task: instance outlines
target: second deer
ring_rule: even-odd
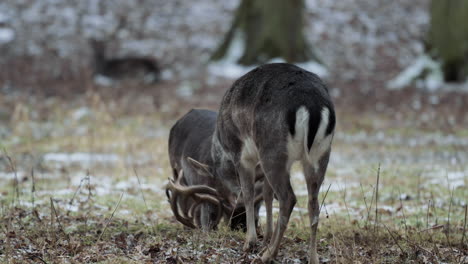
[[[105,42],[101,40],[91,39],[90,42],[93,54],[94,72],[94,76],[102,76],[114,80],[129,80],[147,83],[154,83],[158,81],[160,77],[160,70],[155,59],[148,57],[135,56],[117,57],[108,57],[106,53],[106,46]]]

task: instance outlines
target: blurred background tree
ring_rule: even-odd
[[[432,0],[430,11],[431,19],[430,28],[428,38],[428,51],[432,56],[441,61],[442,65],[442,69],[445,81],[452,82],[463,82],[468,76],[468,0]]]
[[[242,0],[235,14],[232,24],[223,41],[216,51],[212,56],[213,60],[218,60],[228,56],[229,51],[236,41],[240,41],[243,48],[242,54],[237,62],[244,65],[250,65],[260,63],[264,63],[273,58],[281,58],[288,62],[302,62],[310,60],[318,60],[303,33],[305,5],[304,0]]]

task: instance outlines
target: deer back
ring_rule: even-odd
[[[223,97],[217,122],[216,139],[218,151],[227,152],[226,156],[236,160],[240,158],[232,156],[241,155],[241,151],[252,152],[250,156],[255,156],[259,152],[274,148],[277,153],[285,153],[291,161],[299,159],[305,154],[310,155],[314,140],[318,142],[324,137],[332,133],[335,125],[335,112],[327,88],[318,76],[293,65],[285,63],[275,63],[261,66],[248,73],[236,81]]]
[[[217,113],[209,110],[193,109],[176,122],[176,124],[171,128],[169,136],[169,157],[171,166],[176,174],[183,169],[185,173],[190,173],[191,168],[187,167],[186,160],[189,157],[209,166],[213,166],[213,162],[211,158],[211,146],[212,136],[215,128]],[[209,179],[193,172],[191,173],[194,175],[186,176],[187,185],[204,184],[209,184]]]

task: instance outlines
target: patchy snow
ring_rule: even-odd
[[[90,116],[92,114],[91,110],[87,107],[84,107],[84,106],[77,109],[72,112],[72,118],[77,121],[81,120],[86,117]]]
[[[349,213],[350,215],[357,216],[359,215],[359,212],[349,207],[348,208],[343,204],[338,203],[334,202],[334,203],[327,204],[325,203],[321,211],[321,214],[328,215],[336,214]]]
[[[94,77],[94,81],[97,85],[110,87],[111,86],[115,83],[114,82],[111,78],[101,75],[97,75]]]
[[[423,176],[429,178],[430,180],[426,182],[426,184],[446,186],[450,189],[465,188],[467,187],[468,177],[468,171],[449,171],[441,169],[437,170],[438,169],[434,169],[429,172],[424,173]]]
[[[259,211],[259,216],[264,217],[266,217],[266,210],[264,206],[261,206],[260,210]],[[279,208],[275,207],[273,207],[272,211],[273,213],[277,213],[279,212]]]
[[[12,42],[15,38],[15,32],[13,29],[9,28],[4,28],[0,27],[0,45],[6,44]]]
[[[395,135],[388,135],[383,131],[377,131],[370,133],[364,131],[360,131],[360,132],[352,134],[344,133],[340,133],[335,136],[336,139],[342,140],[348,143],[356,143],[381,144],[388,145],[417,147],[418,146],[429,146],[433,145],[444,146],[468,146],[468,138],[461,137],[451,134],[429,133],[421,134],[417,136],[411,136],[399,134]]]
[[[176,91],[179,96],[186,98],[190,98],[193,94],[195,89],[191,83],[187,81],[183,81],[179,86]]]
[[[238,64],[237,62],[241,57],[244,52],[245,47],[244,42],[244,38],[242,32],[237,31],[234,36],[230,45],[227,49],[225,57],[218,61],[210,63],[208,66],[208,70],[211,75],[221,77],[232,79],[236,79],[260,65],[252,65],[246,66]],[[328,72],[326,68],[322,65],[318,63],[313,61],[308,61],[310,62],[296,63],[294,64],[304,69],[314,73],[323,78],[327,76]],[[273,58],[266,63],[283,63],[286,61],[281,58]]]
[[[115,154],[102,154],[92,153],[78,152],[76,153],[49,153],[45,154],[43,158],[45,162],[53,162],[69,164],[72,163],[83,163],[87,164],[94,163],[115,163],[120,161],[120,157]]]
[[[62,189],[46,190],[38,190],[36,191],[36,195],[41,196],[55,196],[53,197],[61,196],[65,196],[75,193],[73,192],[77,191],[71,188],[66,188]]]
[[[429,90],[435,90],[441,87],[443,83],[443,75],[440,63],[436,62],[426,55],[423,55],[418,58],[398,75],[387,83],[387,88],[392,90],[396,90],[401,89],[412,84],[413,82],[417,82],[418,86],[425,88]]]
[[[240,65],[236,63],[222,62],[217,62],[209,64],[208,69],[209,73],[214,76],[222,77],[232,79],[236,79],[250,71],[256,67],[254,66],[246,66]]]
[[[252,65],[246,66],[238,64],[234,61],[229,60],[231,59],[228,59],[217,62],[213,62],[208,65],[208,70],[211,75],[221,77],[232,79],[236,79],[240,77],[248,72],[252,70],[259,65]],[[318,63],[313,61],[301,63],[293,63],[296,65],[306,70],[316,74],[320,77],[324,78],[328,76],[328,70],[322,65]],[[280,58],[274,58],[266,63],[283,63],[286,61]]]
[[[16,173],[10,172],[0,172],[0,179],[8,180],[12,180],[15,179],[15,174]],[[18,174],[18,173],[16,174],[17,176]]]
[[[78,205],[72,204],[67,203],[65,207],[65,210],[72,212],[78,212],[80,208]]]

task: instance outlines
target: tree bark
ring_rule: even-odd
[[[430,12],[431,14],[431,21],[427,46],[428,50],[432,56],[441,61],[444,74],[445,81],[452,82],[463,82],[468,76],[468,0],[432,0]]]
[[[238,59],[238,63],[245,65],[250,65],[259,63],[263,63],[273,58],[282,58],[288,62],[301,62],[313,59],[318,60],[307,42],[303,33],[305,4],[303,0],[242,0],[235,14],[233,22],[222,43],[213,55],[212,59],[217,60],[225,57],[230,47],[235,39],[240,36],[244,48],[242,56]]]

